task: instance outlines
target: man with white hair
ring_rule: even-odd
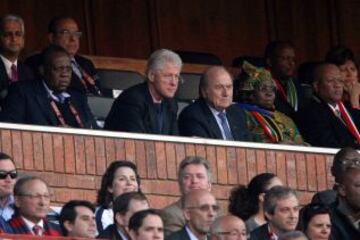
[[[180,80],[180,74],[182,66],[182,62],[179,56],[172,51],[165,49],[161,49],[154,52],[150,57],[147,64],[146,77],[146,82],[134,86],[124,91],[115,101],[105,122],[105,129],[119,131],[158,134],[177,135],[177,102],[173,99]]]

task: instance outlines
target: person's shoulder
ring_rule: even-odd
[[[197,116],[203,112],[199,111],[200,110],[203,108],[206,103],[204,103],[204,101],[200,99],[197,99],[196,101],[190,104],[184,108],[180,114],[180,116],[193,116],[193,117]],[[196,113],[195,115],[193,114]]]
[[[167,240],[185,240],[190,239],[190,238],[187,232],[186,231],[185,227],[184,227],[178,231],[174,232],[164,239]]]
[[[76,61],[80,64],[84,63],[87,64],[93,65],[93,64],[92,60],[84,56],[80,55],[75,55],[75,57],[74,57]]]

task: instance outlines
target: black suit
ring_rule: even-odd
[[[0,59],[0,108],[3,104],[3,101],[5,98],[8,92],[8,88],[11,82],[7,74],[4,62]],[[18,61],[17,66],[18,77],[18,81],[28,81],[33,79],[33,75],[31,71],[27,66]]]
[[[275,109],[283,113],[293,119],[295,118],[296,112],[294,108],[290,104],[284,97],[280,92],[279,89],[276,93],[275,102],[274,100]],[[292,80],[294,83],[296,90],[298,101],[298,109],[300,109],[303,107],[304,99],[303,100],[304,97],[300,86],[296,80]]]
[[[336,117],[332,110],[328,105],[328,104],[322,101],[318,98],[313,98],[307,107],[298,112],[296,119],[296,124],[300,131],[306,142],[310,143],[311,145],[325,147],[342,148],[348,146],[359,148],[360,146],[357,142],[355,138],[350,132],[347,128],[338,117]],[[349,107],[347,109],[351,115],[354,122],[358,129],[360,130],[360,112]]]
[[[185,136],[194,136],[208,138],[219,139],[223,139],[220,129],[215,118],[206,102],[202,99],[198,99],[193,103],[186,107],[181,113],[178,120],[179,128],[180,135]],[[251,133],[247,130],[245,120],[245,112],[236,105],[232,105],[226,109],[226,114],[233,138],[238,141],[252,141],[253,137]]]
[[[115,224],[112,224],[102,231],[102,233],[101,231],[97,237],[98,239],[102,239],[119,240],[123,240],[123,239],[118,232],[117,228]]]
[[[187,232],[185,227],[180,230],[173,233],[164,239],[167,240],[190,240],[190,237]]]
[[[163,99],[161,105],[163,112],[162,130],[160,132],[157,116],[157,111],[156,104],[154,104],[151,96],[149,90],[147,83],[146,82],[134,86],[124,91],[115,101],[106,119],[104,128],[108,130],[143,133],[177,135],[177,124],[176,120],[177,114],[177,103],[175,99]]]
[[[250,234],[250,240],[268,240],[269,238],[269,229],[268,224],[265,224],[253,230]]]
[[[10,85],[9,93],[4,102],[4,107],[0,116],[0,120],[6,122],[30,124],[53,126],[58,126],[59,124],[58,120],[50,105],[51,100],[44,86],[42,81],[32,81],[30,82],[21,82]],[[76,91],[69,91],[67,92],[71,95],[70,100],[77,111],[85,128],[97,128],[96,123],[87,103],[86,97]]]
[[[79,91],[84,94],[88,93],[89,92],[95,95],[98,95],[98,92],[99,84],[97,80],[98,78],[97,72],[95,68],[93,63],[88,59],[84,57],[77,55],[75,55],[74,59],[80,66],[83,70],[95,80],[96,88],[87,84],[88,89],[85,88],[80,79],[73,71],[72,74],[71,85],[70,83],[69,89],[73,89]],[[42,54],[40,54],[42,53],[36,54],[29,57],[25,60],[25,64],[29,66],[33,72],[33,74],[37,79],[41,79],[41,75],[39,72],[39,66],[42,65]]]

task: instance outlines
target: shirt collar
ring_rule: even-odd
[[[36,225],[40,226],[43,230],[44,228],[44,221],[41,219],[38,223],[34,223],[22,216],[21,217],[29,229],[32,231],[33,227]]]
[[[54,91],[49,88],[45,82],[44,80],[43,83],[43,84],[47,92],[49,97],[53,100],[57,102],[61,102],[60,101],[59,97],[54,94]],[[68,93],[66,92],[62,92],[57,95],[61,95],[64,99],[69,98],[72,96]]]
[[[2,55],[0,53],[0,57],[3,62],[4,63],[7,74],[10,75],[11,73],[11,67],[14,63],[17,68],[17,66],[18,60],[17,60],[14,62],[12,62],[6,58]]]
[[[188,226],[186,224],[185,229],[190,238],[190,240],[198,240],[198,239],[192,232]],[[206,235],[205,240],[207,240],[207,236]]]

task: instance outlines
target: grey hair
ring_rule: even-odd
[[[297,196],[296,192],[292,189],[288,187],[282,186],[275,186],[266,192],[264,199],[264,211],[272,215],[275,213],[275,209],[277,204],[277,201],[282,199],[286,199],[292,196],[298,197]]]
[[[162,70],[165,64],[170,62],[171,63],[181,70],[182,66],[182,61],[179,55],[176,53],[170,50],[166,49],[159,49],[152,53],[147,62],[147,66],[146,73],[147,75],[150,70],[155,71],[157,71]]]
[[[306,240],[308,240],[307,236],[302,232],[297,230],[296,231],[292,231],[284,233],[279,236],[278,240],[294,240],[299,238],[302,237]]]
[[[178,175],[178,177],[179,185],[183,176],[184,170],[188,165],[203,165],[205,168],[207,172],[207,176],[210,184],[212,181],[212,175],[209,162],[205,158],[198,156],[188,156],[182,160],[179,166]]]
[[[41,178],[37,176],[25,176],[17,180],[17,181],[14,187],[14,196],[19,196],[23,194],[25,194],[25,185],[29,182],[37,180],[42,182],[48,187],[47,183]]]
[[[14,21],[20,23],[22,32],[25,33],[25,28],[24,21],[20,16],[12,14],[8,14],[3,16],[0,18],[0,32],[3,33],[4,31],[4,26],[6,22]]]

